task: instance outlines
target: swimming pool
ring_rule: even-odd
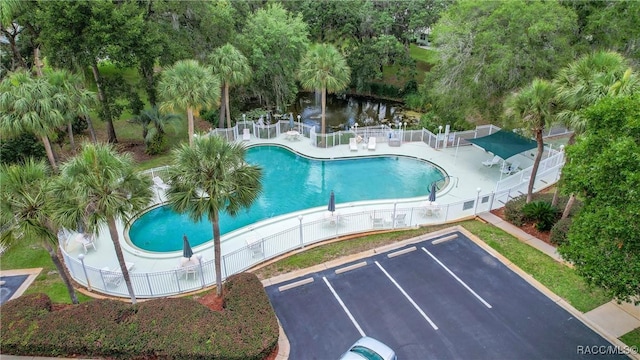
[[[374,200],[407,198],[425,196],[429,193],[429,184],[444,178],[443,172],[432,164],[418,159],[394,156],[386,156],[332,160],[315,160],[304,157],[278,146],[256,146],[248,149],[246,155],[247,162],[261,166],[263,170],[263,193],[253,205],[233,218],[224,213],[220,213],[220,230],[223,234],[265,219],[313,207],[324,206],[328,203],[330,192],[334,190],[337,205],[348,202]],[[129,237],[133,245],[143,250],[157,252],[178,251],[182,249],[182,235],[186,233],[192,246],[196,246],[213,239],[211,223],[206,218],[194,223],[187,214],[177,214],[167,206],[161,206],[147,212],[134,221],[129,230]]]

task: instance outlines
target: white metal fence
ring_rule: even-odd
[[[330,219],[314,217],[308,211],[304,217],[296,215],[284,215],[278,220],[296,220],[297,225],[263,237],[254,238],[252,242],[235,250],[222,254],[222,278],[244,271],[260,263],[286,253],[321,241],[369,231],[407,228],[444,223],[474,216],[479,213],[499,208],[512,198],[526,194],[531,166],[498,182],[494,191],[487,193],[479,193],[473,198],[449,204],[443,204],[437,209],[427,209],[423,206],[415,206],[415,201],[390,201],[362,202],[362,206],[353,206],[342,209],[337,217]],[[129,272],[136,297],[143,298],[161,297],[189,292],[215,284],[214,261],[202,260],[188,272],[183,268],[154,272]],[[92,267],[85,264],[83,260],[69,255],[61,245],[61,251],[71,276],[79,283],[94,291],[117,296],[128,297],[128,292],[121,273]],[[499,129],[492,126],[485,126],[472,131],[453,133],[453,140],[444,145],[445,140],[425,130],[402,132],[403,141],[421,141],[433,146],[450,146],[457,141],[456,146],[471,137],[484,136]],[[564,161],[564,152],[549,149],[548,154],[541,162],[535,182],[534,191],[540,190],[558,181]],[[258,128],[254,125],[251,129],[260,136],[277,136],[281,131],[281,123]],[[233,241],[234,237],[243,244],[255,228],[250,227],[223,236],[223,241]],[[240,124],[232,129],[219,129],[214,132],[231,140],[237,138],[238,130],[244,125]],[[146,171],[151,176],[162,175],[166,167]],[[359,129],[356,133],[379,136],[373,129]],[[305,134],[314,134],[311,127],[298,124]],[[340,135],[332,135],[337,139],[341,139]]]

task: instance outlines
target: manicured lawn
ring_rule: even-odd
[[[636,328],[636,329],[626,334],[619,338],[620,340],[626,344],[631,347],[635,347],[636,352],[640,352],[640,328]]]

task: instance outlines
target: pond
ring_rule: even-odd
[[[339,96],[328,93],[326,107],[326,132],[331,132],[350,129],[357,121],[358,126],[369,126],[379,124],[383,122],[393,122],[400,111],[401,103],[384,100],[349,95]],[[315,126],[317,131],[320,131],[321,121],[321,97],[320,93],[299,93],[295,102],[287,109],[286,113],[293,113],[294,116],[301,115],[301,119],[304,124]]]

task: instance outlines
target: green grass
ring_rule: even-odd
[[[431,66],[435,65],[438,61],[438,56],[436,51],[431,49],[424,49],[420,47],[415,44],[411,44],[409,50],[411,58],[412,58],[418,62],[422,62]]]
[[[47,293],[54,303],[71,303],[67,290],[58,273],[47,251],[39,243],[24,241],[14,243],[0,258],[0,270],[34,268],[42,268],[42,270],[35,280],[24,293]],[[91,299],[77,291],[78,298],[81,302]]]
[[[619,339],[627,345],[633,347],[635,347],[636,351],[640,351],[640,328],[636,328],[636,329],[620,337]]]

